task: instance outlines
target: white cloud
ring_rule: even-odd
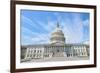
[[[37,35],[37,37],[31,39],[34,41],[34,44],[44,44],[45,42],[45,44],[49,42],[49,36],[46,34],[39,34],[41,35]]]
[[[22,16],[22,22],[26,23],[27,25],[31,25],[33,27],[35,26],[33,25],[34,23],[31,19],[23,15]],[[36,25],[35,27],[37,27]]]
[[[83,23],[84,26],[89,26],[89,22],[90,23],[88,19],[86,20],[84,20]]]
[[[48,43],[49,41],[49,35],[45,34],[34,33],[33,34],[35,34],[35,38],[34,35],[32,36],[27,35],[23,35],[21,38],[22,40],[22,44],[39,44]]]
[[[34,23],[35,21],[39,26],[40,24],[40,28],[41,28],[47,32],[50,33],[54,27],[54,25],[55,21],[49,21],[48,19],[47,23],[42,23],[44,22],[33,19]]]
[[[66,17],[66,19],[62,19],[64,18],[62,17],[58,14],[55,14],[59,20],[61,22],[59,22],[61,26],[62,30],[63,31],[66,38],[66,43],[78,43],[83,41],[83,37],[84,35],[83,30],[83,26],[85,26],[89,25],[89,20],[82,21],[79,14],[72,14],[73,18],[71,19],[68,18],[70,17]],[[36,28],[43,30],[42,29],[48,32],[49,33],[45,33],[39,32],[40,33],[34,32],[31,30],[27,28],[23,27],[22,28],[23,32],[25,32],[31,35],[25,35],[23,34],[22,38],[23,44],[40,44],[49,43],[50,38],[51,34],[51,31],[52,33],[56,25],[54,24],[58,21],[54,21],[48,20],[46,25],[45,23],[34,19],[32,20],[26,17],[23,18],[33,27]],[[36,23],[37,23],[37,24],[33,24]],[[39,26],[36,25],[38,24]]]
[[[65,34],[65,37],[66,37],[66,43],[79,43],[82,42],[83,39],[83,36],[84,34],[83,34],[83,21],[81,20],[79,15],[76,15],[74,14],[73,19],[72,20],[69,20],[67,17],[66,20],[65,20],[62,22],[62,25],[63,25],[63,30]],[[68,20],[67,19],[68,19]]]

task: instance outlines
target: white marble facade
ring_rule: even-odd
[[[24,57],[25,55],[24,59],[28,60],[31,59],[40,59],[45,58],[60,57],[82,57],[89,56],[89,46],[87,45],[82,44],[80,45],[70,44],[66,45],[68,44],[60,46],[58,45],[59,46],[55,45],[36,45],[32,46],[34,45],[30,46],[32,45],[28,46],[23,46],[27,48],[23,49],[26,50],[25,53]]]

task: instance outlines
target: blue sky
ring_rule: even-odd
[[[51,35],[51,31],[52,32],[55,30],[57,22],[59,22],[61,28],[64,33],[66,39],[66,43],[83,43],[81,42],[89,40],[89,32],[90,34],[89,27],[90,24],[89,23],[90,18],[89,17],[89,13],[85,13],[71,12],[60,12],[52,11],[54,12],[50,11],[42,11],[26,10],[21,10],[21,19],[20,17],[21,23],[20,21],[21,27],[21,43],[22,45],[35,44],[44,44],[49,43],[50,39],[49,41]]]

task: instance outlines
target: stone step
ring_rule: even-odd
[[[55,53],[54,52],[53,57],[65,57],[66,55],[66,53],[62,52],[58,52],[60,53]]]

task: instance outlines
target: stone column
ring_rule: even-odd
[[[28,55],[29,48],[27,48],[25,58],[26,61],[28,59],[27,55]]]

